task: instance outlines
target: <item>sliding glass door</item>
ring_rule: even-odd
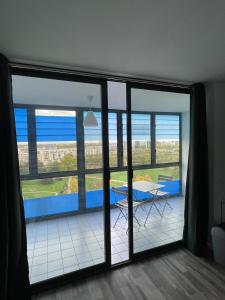
[[[163,91],[151,89],[151,87],[132,84],[128,86],[128,154],[129,184],[130,224],[130,243],[131,255],[175,242],[182,239],[183,227],[185,178],[186,174],[185,163],[187,160],[187,150],[189,143],[188,130],[189,122],[183,123],[182,119],[187,117],[189,113],[189,95],[183,92]]]
[[[136,254],[181,240],[183,228],[184,199],[189,139],[189,94],[181,89],[166,89],[162,91],[149,85],[134,84],[51,73],[27,71],[16,71],[12,77],[16,127],[21,183],[26,221],[28,254],[31,284],[37,283],[73,272],[79,275],[81,270],[88,273],[95,269],[104,268],[133,259]]]
[[[108,160],[107,101],[104,82],[86,79],[78,80],[69,78],[64,80],[45,78],[29,76],[13,75],[13,93],[21,180],[27,231],[27,241],[30,276],[30,282],[35,283],[73,272],[100,265],[106,265],[109,260],[109,253],[106,251],[109,237],[109,217],[106,210],[108,198]]]

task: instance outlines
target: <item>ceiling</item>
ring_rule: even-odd
[[[147,78],[177,81],[188,83],[194,81],[225,80],[225,0],[219,0],[187,0],[113,0],[69,0],[65,1],[59,0],[32,1],[19,0],[1,0],[0,21],[0,51],[6,55],[10,60],[56,66],[63,66],[71,68],[142,77]]]
[[[13,75],[12,79],[13,97],[14,103],[21,104],[46,105],[81,107],[85,107],[89,108],[90,106],[89,96],[94,96],[90,107],[100,108],[101,106],[101,91],[99,85],[94,84],[57,80]],[[185,112],[189,111],[189,95],[185,94],[138,89],[131,89],[131,107],[133,111],[146,111],[169,112]],[[126,84],[124,83],[108,81],[108,102],[110,109],[115,109],[126,110]]]

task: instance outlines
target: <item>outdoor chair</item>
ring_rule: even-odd
[[[124,189],[112,187],[112,191],[116,194],[118,195],[122,195],[124,198],[121,200],[115,203],[115,206],[119,208],[119,213],[115,222],[113,226],[114,229],[119,219],[124,218],[125,218],[126,222],[128,222],[128,188]],[[133,208],[133,216],[136,221],[140,227],[140,224],[136,216],[136,213],[138,208],[142,203],[143,202],[133,200],[132,202]]]
[[[161,216],[163,217],[166,206],[168,206],[171,210],[172,208],[168,201],[168,197],[170,193],[165,191],[156,190],[152,190],[154,191],[151,191],[151,194],[156,197],[160,200],[164,200],[164,204],[161,212]],[[174,180],[174,178],[173,176],[159,175],[158,176],[158,183],[164,182],[166,181],[170,181]]]

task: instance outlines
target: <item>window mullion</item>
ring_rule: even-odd
[[[151,116],[151,165],[153,168],[156,164],[156,134],[155,130],[156,132],[155,119],[155,114],[152,113]]]
[[[29,162],[29,172],[31,176],[36,176],[38,173],[37,152],[37,141],[36,130],[36,126],[35,109],[29,107],[27,108],[28,136],[28,142]]]
[[[123,131],[122,116],[122,112],[118,112],[117,115],[117,156],[118,168],[121,168],[123,165]]]
[[[86,208],[86,192],[85,179],[85,175],[82,171],[86,170],[85,169],[85,150],[84,137],[83,116],[83,111],[81,110],[77,110],[76,113],[76,129],[77,149],[77,160],[78,180],[78,186],[79,206],[79,211],[81,212],[85,210]]]

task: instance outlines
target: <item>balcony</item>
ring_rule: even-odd
[[[37,282],[60,275],[104,262],[105,258],[104,253],[104,234],[103,211],[100,206],[95,212],[89,208],[82,214],[79,213],[71,215],[72,209],[77,209],[77,193],[65,196],[56,196],[31,200],[25,200],[24,204],[27,221],[28,259],[29,259],[30,277],[31,283]],[[164,212],[163,217],[160,217],[156,209],[153,207],[147,223],[144,227],[144,222],[146,215],[142,209],[138,210],[136,216],[140,223],[140,227],[134,220],[134,252],[137,252],[153,248],[182,239],[183,224],[184,201],[183,197],[172,197],[168,200],[172,209],[167,207]],[[119,209],[112,204],[111,209],[111,240],[112,262],[114,264],[128,259],[128,246],[127,223],[124,218],[120,219],[114,228],[114,225],[119,213]],[[90,206],[97,206],[102,205],[102,191],[90,192],[87,198]],[[40,215],[47,214],[53,213],[55,217],[47,219],[39,219]],[[57,205],[61,200],[64,200],[64,204]],[[111,191],[112,198],[117,198]],[[163,200],[158,202],[163,206]],[[147,209],[150,204],[146,204]],[[32,216],[33,219],[28,219]]]

